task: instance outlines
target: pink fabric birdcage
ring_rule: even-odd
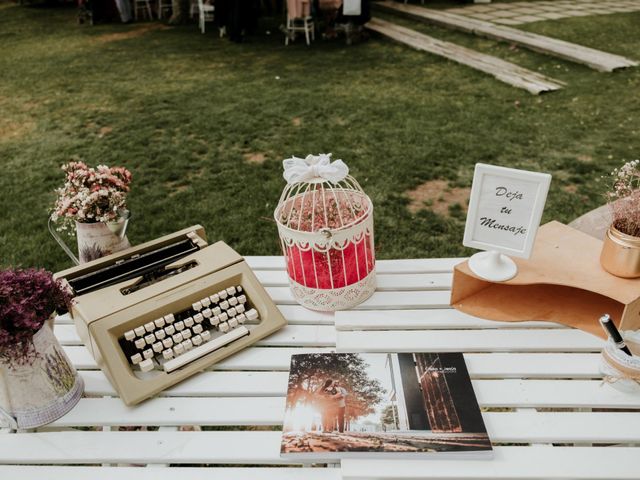
[[[277,223],[291,288],[294,296],[301,305],[316,310],[330,311],[350,308],[362,302],[374,292],[376,287],[373,221],[373,204],[354,178],[348,175],[348,167],[340,160],[330,162],[330,154],[315,156],[310,155],[303,159],[293,157],[284,161],[286,185],[274,214]]]

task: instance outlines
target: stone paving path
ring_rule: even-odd
[[[582,16],[610,14],[614,13],[640,11],[640,0],[550,0],[548,1],[529,1],[506,3],[476,4],[462,7],[447,9],[447,12],[463,15],[478,19],[506,25],[515,25],[540,21]]]

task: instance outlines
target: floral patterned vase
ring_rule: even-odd
[[[80,263],[82,264],[125,249],[131,246],[126,235],[126,231],[130,215],[128,211],[116,221],[112,222],[82,223],[76,221],[76,228],[79,258]]]
[[[0,424],[15,429],[25,429],[36,428],[52,422],[63,416],[73,408],[81,398],[84,388],[83,380],[77,373],[53,333],[52,318],[32,337],[37,354],[33,363],[26,365],[10,365],[0,360]]]

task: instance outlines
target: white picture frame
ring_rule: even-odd
[[[475,168],[463,242],[464,246],[528,259],[531,253],[544,208],[551,180],[551,174],[516,169],[486,164],[478,163]]]

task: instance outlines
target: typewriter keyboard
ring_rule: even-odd
[[[196,301],[189,309],[178,312],[170,313],[124,333],[119,342],[134,371],[138,370],[146,372],[156,369],[169,373],[250,333],[246,325],[259,323],[258,311],[250,307],[241,286],[233,286]]]

